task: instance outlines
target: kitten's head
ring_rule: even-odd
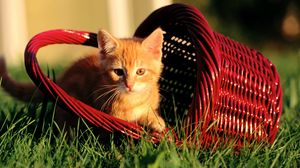
[[[98,34],[98,44],[100,51],[100,62],[102,69],[104,72],[103,76],[108,85],[113,85],[117,88],[123,93],[140,93],[148,90],[157,85],[162,69],[162,61],[161,63],[162,55],[163,31],[159,27],[148,36],[144,39],[133,38],[123,39],[118,39],[114,37],[104,30],[100,30]]]

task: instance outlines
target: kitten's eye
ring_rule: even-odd
[[[136,72],[136,74],[140,76],[145,74],[146,70],[143,68],[139,68]]]
[[[119,76],[123,76],[124,74],[124,73],[123,69],[119,68],[115,69],[113,69],[114,73]]]

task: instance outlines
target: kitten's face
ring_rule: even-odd
[[[151,89],[152,86],[156,84],[159,78],[161,70],[162,65],[160,60],[155,59],[152,55],[146,52],[142,47],[140,43],[135,42],[131,41],[127,41],[124,47],[120,46],[111,57],[106,60],[106,65],[104,65],[108,73],[107,74],[110,79],[112,83],[117,85],[120,91],[131,92],[140,92],[145,91]]]
[[[109,85],[115,86],[121,93],[139,93],[149,91],[154,86],[156,86],[160,76],[162,68],[161,58],[162,36],[162,31],[160,30],[156,30],[144,40],[136,39],[117,39],[108,34],[102,32],[102,40],[104,40],[102,44],[103,45],[100,56],[102,66],[105,72],[104,74],[107,81]],[[102,43],[99,43],[100,48]]]

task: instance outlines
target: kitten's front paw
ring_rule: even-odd
[[[166,126],[165,121],[160,117],[157,118],[149,124],[149,128],[154,131],[161,132],[163,132],[165,130]]]

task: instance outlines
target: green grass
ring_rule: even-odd
[[[55,136],[54,131],[56,126],[52,119],[53,109],[51,104],[46,106],[36,105],[30,105],[19,102],[6,95],[0,90],[0,167],[154,167],[243,167],[300,167],[300,70],[299,53],[294,53],[295,57],[289,56],[284,57],[282,56],[270,57],[280,72],[284,95],[283,108],[283,114],[281,120],[281,125],[274,144],[270,145],[256,144],[251,149],[246,147],[241,150],[238,155],[231,147],[224,148],[215,151],[207,150],[199,150],[185,147],[179,148],[173,143],[163,141],[162,143],[155,145],[146,141],[145,139],[135,142],[128,138],[124,138],[121,142],[112,141],[106,144],[102,144],[91,132],[89,136],[82,137],[78,135],[72,140],[67,140],[63,133],[59,136]],[[13,75],[26,80],[26,78],[22,68],[13,70]],[[276,55],[276,53],[267,53],[270,55]]]

